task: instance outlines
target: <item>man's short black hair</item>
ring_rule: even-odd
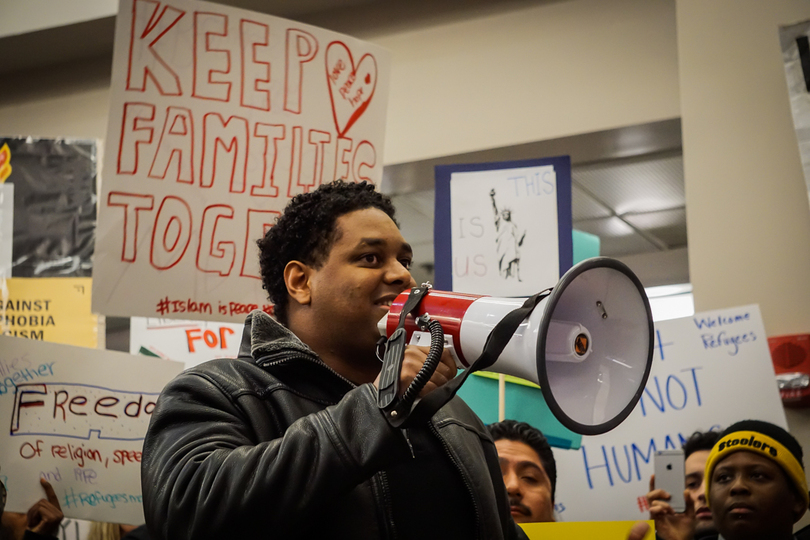
[[[551,447],[546,438],[540,430],[526,423],[508,419],[500,422],[493,423],[487,426],[490,434],[494,441],[505,439],[506,440],[521,442],[532,448],[538,455],[551,484],[551,492],[552,504],[555,497],[557,473],[555,460]]]
[[[376,208],[384,212],[396,223],[394,206],[389,198],[375,190],[375,186],[367,182],[351,183],[338,180],[331,183],[322,185],[312,192],[297,195],[290,201],[277,221],[257,243],[260,250],[259,260],[263,286],[274,305],[274,316],[283,324],[287,324],[288,295],[283,275],[286,265],[291,261],[296,260],[318,269],[325,261],[338,235],[335,224],[338,217],[355,211],[370,208]]]
[[[700,432],[702,431],[696,431],[683,443],[684,457],[686,460],[693,452],[704,450],[711,451],[712,449],[719,439],[721,434],[716,431]]]

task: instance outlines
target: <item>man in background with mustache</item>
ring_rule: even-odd
[[[542,432],[526,423],[512,420],[490,424],[488,428],[497,448],[501,469],[509,498],[511,515],[516,523],[545,522],[554,522],[554,497],[556,485],[556,465],[550,445]]]

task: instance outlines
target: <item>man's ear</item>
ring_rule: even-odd
[[[287,263],[283,272],[285,284],[289,295],[296,303],[302,305],[309,305],[311,300],[310,278],[311,268],[302,262],[293,260]]]

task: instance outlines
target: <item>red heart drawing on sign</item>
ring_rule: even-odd
[[[335,123],[339,137],[343,137],[350,128],[367,108],[375,90],[377,78],[377,67],[375,58],[369,54],[363,55],[356,67],[352,55],[345,43],[336,41],[329,44],[326,51],[326,73]]]

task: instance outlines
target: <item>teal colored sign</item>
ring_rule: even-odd
[[[566,449],[580,449],[582,436],[567,429],[556,419],[548,407],[539,388],[511,382],[507,382],[505,396],[505,418],[528,423],[542,431],[551,446]],[[474,373],[456,393],[466,402],[485,424],[490,424],[498,421],[498,379]]]

